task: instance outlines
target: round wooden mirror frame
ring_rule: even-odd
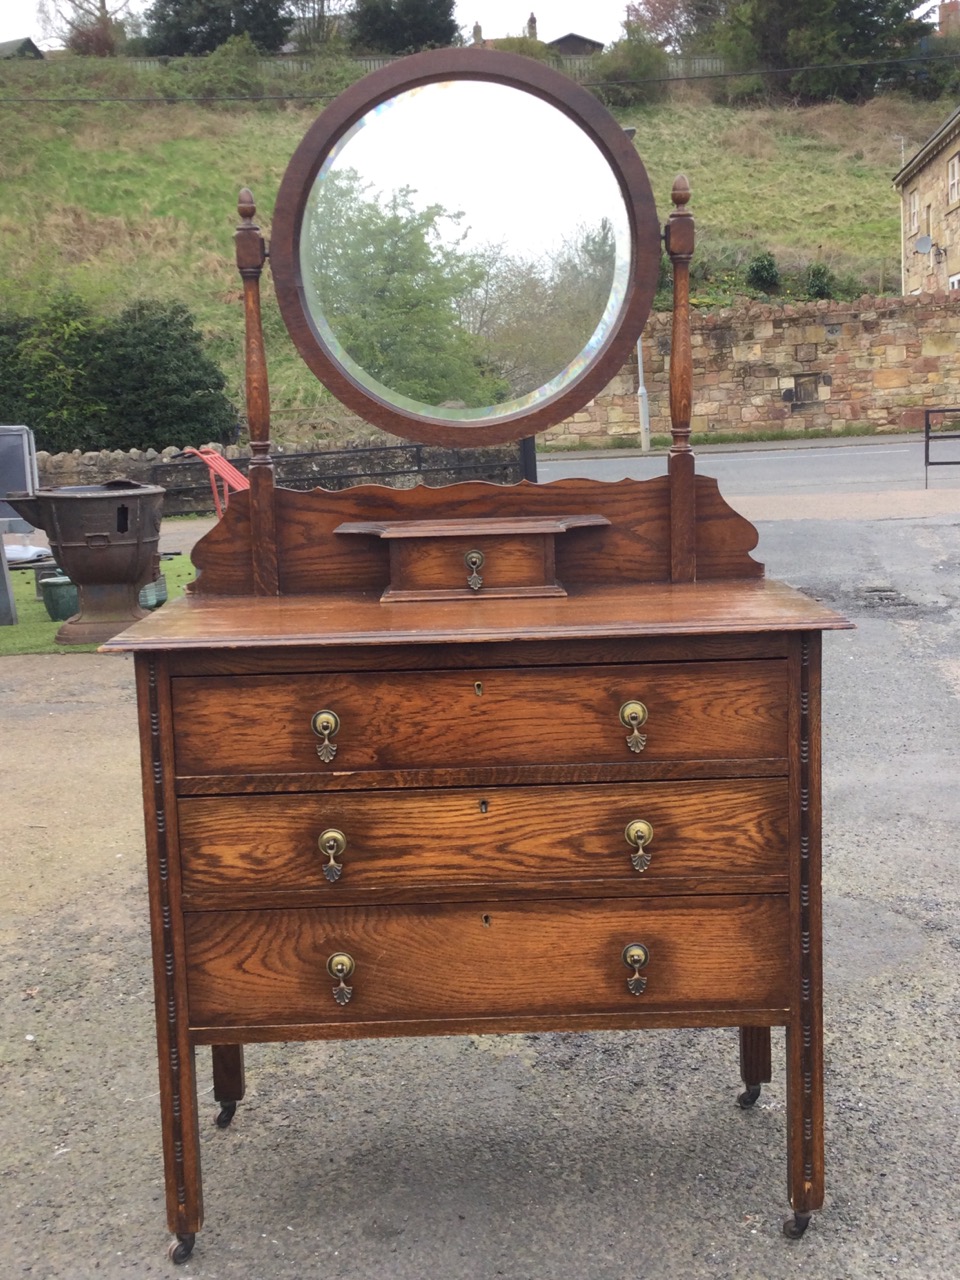
[[[576,413],[609,383],[629,357],[649,314],[658,279],[660,256],[660,230],[649,180],[631,140],[593,95],[556,70],[523,56],[482,49],[441,49],[406,57],[366,76],[339,95],[315,121],[292,156],[279,190],[273,221],[270,258],[280,310],[300,355],[322,383],[342,402],[378,428],[412,441],[458,447],[504,443],[533,435]],[[299,240],[304,212],[316,175],[333,147],[362,116],[390,97],[426,84],[453,79],[490,81],[522,90],[543,99],[575,122],[597,145],[618,180],[629,218],[631,259],[624,304],[601,348],[578,376],[556,394],[534,406],[485,422],[454,423],[447,419],[409,412],[385,401],[356,381],[332,355],[313,323],[306,305],[300,269]]]

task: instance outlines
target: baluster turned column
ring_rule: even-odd
[[[245,349],[247,414],[251,451],[249,474],[251,535],[254,589],[256,595],[278,595],[278,577],[274,497],[274,473],[270,450],[270,413],[268,381],[261,318],[259,281],[267,254],[265,243],[259,227],[254,220],[256,212],[252,191],[244,187],[239,193],[238,210],[240,220],[235,237],[237,267],[243,281],[246,338]]]
[[[675,582],[691,582],[696,580],[696,557],[695,460],[691,447],[692,355],[690,335],[689,268],[694,249],[694,219],[686,206],[692,195],[687,179],[681,174],[674,182],[671,195],[674,206],[664,231],[666,248],[673,267],[673,317],[670,365],[670,401],[672,444],[668,457],[668,473],[670,485],[671,580]]]

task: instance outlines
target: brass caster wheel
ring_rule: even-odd
[[[167,1256],[170,1261],[178,1265],[187,1261],[193,1250],[196,1237],[194,1233],[189,1234],[178,1234],[168,1247]]]
[[[789,1239],[798,1239],[802,1237],[810,1222],[811,1214],[795,1212],[791,1217],[784,1220],[783,1225],[783,1234]]]
[[[738,1106],[742,1109],[748,1109],[753,1106],[760,1096],[761,1090],[760,1084],[745,1087],[744,1091],[739,1094],[737,1100]]]
[[[237,1104],[235,1101],[222,1103],[221,1108],[215,1119],[216,1126],[221,1129],[226,1129],[231,1123],[237,1108]]]

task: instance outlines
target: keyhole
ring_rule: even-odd
[[[483,685],[481,681],[477,681],[474,686],[476,695],[481,697],[483,693]]]
[[[491,918],[489,914],[482,914],[482,923],[484,927],[489,927],[491,923]]]
[[[479,807],[481,814],[486,814],[489,808],[487,800],[484,799],[479,802]]]

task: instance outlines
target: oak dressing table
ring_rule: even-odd
[[[670,451],[665,475],[645,481],[594,481],[296,492],[274,486],[258,284],[266,253],[249,192],[242,192],[236,250],[246,298],[250,484],[193,552],[200,575],[188,599],[170,604],[105,646],[135,653],[141,729],[167,1206],[174,1262],[188,1258],[202,1221],[194,1048],[211,1045],[218,1125],[228,1126],[243,1095],[244,1043],[324,1038],[693,1026],[739,1027],[744,1107],[771,1077],[770,1027],[787,1027],[788,1235],[800,1236],[823,1197],[819,741],[820,631],[849,624],[801,593],[767,579],[750,555],[757,533],[695,469],[689,442],[691,384],[688,279],[694,236],[687,184],[678,178],[664,238],[674,271]],[[424,443],[496,443],[528,436],[578,411],[626,362],[652,305],[662,237],[646,175],[630,140],[590,94],[548,67],[488,50],[441,50],[398,61],[351,87],[320,116],[293,157],[277,199],[270,255],[279,304],[298,351],[333,394],[380,427]],[[368,166],[396,167],[396,121],[415,135],[423,120],[456,115],[461,92],[468,124],[480,109],[498,148],[497,122],[535,130],[546,152],[588,169],[583,186],[607,190],[602,217],[584,196],[551,252],[514,247],[509,258],[470,244],[460,210],[415,201],[428,176],[395,186]],[[479,294],[502,307],[518,274],[543,306],[531,323],[554,343],[544,360],[507,360],[511,326],[477,322]],[[355,278],[357,227],[387,235],[395,258]],[[380,344],[370,341],[369,320],[389,326],[391,298],[406,297],[403,325]],[[413,293],[396,262],[413,244],[419,255]],[[439,357],[419,388],[406,374],[429,351]],[[558,200],[548,191],[537,232],[546,242]],[[438,263],[451,283],[447,300],[430,302]],[[437,317],[455,310],[464,328],[437,336]],[[409,327],[415,342],[394,366],[382,352],[403,343]],[[436,378],[438,362],[455,369],[455,396]],[[564,328],[581,312],[586,326],[572,338]],[[444,150],[441,134],[413,152]],[[470,210],[475,224],[496,216],[485,207]]]

